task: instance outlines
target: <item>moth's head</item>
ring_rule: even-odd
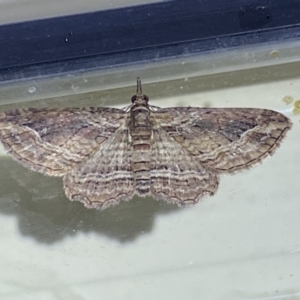
[[[136,104],[144,104],[148,103],[149,99],[149,97],[148,96],[143,94],[142,91],[141,82],[140,77],[137,77],[137,90],[136,95],[132,96],[131,101]]]

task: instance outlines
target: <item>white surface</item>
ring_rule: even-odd
[[[291,115],[292,105],[287,106],[281,99],[286,95],[299,96],[299,79],[220,90],[164,99],[151,104],[163,106],[188,105],[201,106],[209,103],[212,107],[224,106],[230,107],[241,106],[261,107],[279,110],[292,118],[294,126],[275,155],[254,168],[231,176],[222,176],[217,194],[190,208],[180,208],[150,199],[136,199],[101,212],[86,209],[79,203],[71,203],[64,196],[60,179],[54,179],[30,172],[8,158],[2,158],[0,168],[0,299],[7,299],[159,299],[300,299],[300,248],[299,161],[300,145],[299,141],[300,129],[299,118]],[[144,87],[144,92],[152,97]]]

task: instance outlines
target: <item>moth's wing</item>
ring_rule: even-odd
[[[157,123],[178,143],[204,167],[219,173],[228,172],[233,172],[247,168],[259,162],[266,157],[273,154],[291,126],[290,120],[282,114],[271,110],[264,109],[242,108],[204,108],[180,107],[178,108],[169,108],[156,110],[153,115]]]
[[[104,209],[110,206],[117,204],[122,200],[127,201],[131,199],[135,192],[135,184],[132,169],[131,160],[132,162],[131,146],[128,140],[128,129],[124,126],[117,130],[114,135],[110,137],[94,155],[83,164],[78,166],[65,175],[63,180],[65,192],[68,198],[72,201],[80,201],[88,208]]]
[[[207,195],[213,195],[217,189],[218,185],[218,176],[209,170],[206,169],[189,154],[186,149],[169,136],[166,131],[155,124],[155,120],[153,120],[153,143],[151,149],[151,157],[152,157],[150,174],[151,182],[150,193],[154,196],[178,205],[193,204],[197,203],[201,198]]]
[[[120,127],[125,123],[126,117],[126,113],[122,110],[110,108],[68,108],[64,109],[19,109],[6,112],[0,114],[0,139],[7,151],[25,166],[33,170],[52,176],[62,176],[77,165],[86,160]]]

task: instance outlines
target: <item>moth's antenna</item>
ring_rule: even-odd
[[[141,81],[140,77],[137,77],[137,95],[142,95],[142,92]]]

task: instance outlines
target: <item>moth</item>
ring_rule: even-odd
[[[250,168],[275,152],[291,126],[290,120],[282,114],[268,109],[240,108],[212,108],[180,107],[162,108],[150,105],[148,96],[142,93],[141,81],[138,76],[136,94],[131,99],[131,104],[123,109],[102,107],[25,109],[15,109],[0,114],[0,138],[5,148],[16,160],[29,169],[46,175],[63,177],[63,183],[66,196],[72,201],[81,201],[88,208],[104,209],[123,201],[129,201],[135,194],[142,197],[149,196],[179,205],[194,204],[205,196],[214,194],[218,187],[220,174],[231,173]]]

